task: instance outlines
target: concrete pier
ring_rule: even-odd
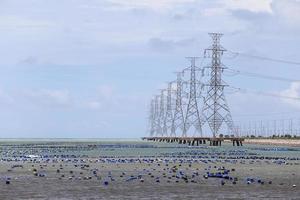
[[[227,141],[232,142],[233,146],[242,146],[243,144],[244,138],[233,137],[227,138],[220,138],[202,137],[143,137],[142,140],[153,141],[163,142],[172,143],[184,144],[188,144],[190,146],[198,146],[204,144],[206,144],[208,141],[210,146],[221,146],[223,141]]]

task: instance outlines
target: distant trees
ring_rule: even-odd
[[[253,138],[251,139],[256,138],[264,138],[279,139],[300,139],[300,136],[288,134],[282,135],[277,135],[273,134],[272,136],[264,137],[260,135],[257,136],[253,135],[247,135],[246,138]]]

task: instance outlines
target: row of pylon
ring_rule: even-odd
[[[178,134],[183,137],[188,137],[188,132],[193,126],[194,130],[193,136],[203,136],[202,128],[205,123],[207,123],[212,133],[212,137],[217,137],[223,122],[227,125],[229,131],[235,135],[236,133],[230,111],[229,107],[227,104],[224,93],[224,88],[226,85],[222,79],[222,75],[224,67],[221,62],[221,57],[225,49],[219,44],[222,34],[216,33],[209,33],[213,40],[212,46],[205,50],[205,54],[211,51],[211,63],[209,67],[203,67],[201,68],[196,66],[196,59],[199,57],[191,57],[187,58],[192,62],[190,66],[182,71],[177,73],[177,80],[168,83],[167,89],[162,89],[158,95],[155,95],[151,102],[150,107],[149,122],[150,136],[177,136]],[[202,80],[205,74],[205,70],[209,70],[209,79],[205,82]],[[188,72],[188,79],[184,79],[187,72]],[[199,105],[202,105],[201,110]]]

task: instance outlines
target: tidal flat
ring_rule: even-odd
[[[300,147],[294,147],[246,144],[241,147],[233,147],[226,143],[221,147],[199,146],[190,147],[186,145],[170,144],[133,141],[71,140],[4,140],[0,141],[0,199],[300,199]]]

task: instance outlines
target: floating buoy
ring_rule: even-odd
[[[104,185],[108,185],[109,184],[108,181],[104,181]]]
[[[295,183],[294,185],[293,183],[292,187],[296,187]]]
[[[9,180],[6,180],[6,183],[7,185],[11,183],[10,182]]]

